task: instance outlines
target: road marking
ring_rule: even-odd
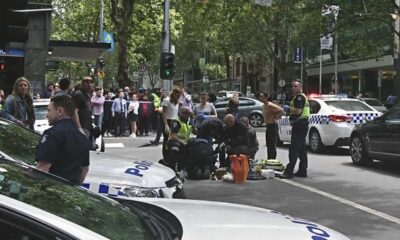
[[[105,146],[105,148],[123,148],[125,147],[123,143],[106,143]]]
[[[309,186],[304,185],[300,183],[294,182],[290,180],[281,179],[277,178],[279,180],[287,183],[292,185],[312,192],[326,197],[339,202],[345,204],[363,211],[387,220],[400,225],[400,219],[382,212],[373,209],[359,204],[332,194],[325,192]]]

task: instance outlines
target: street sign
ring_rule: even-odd
[[[296,47],[298,48],[295,48],[294,55],[294,63],[301,63],[302,61],[302,49],[300,47]]]
[[[283,79],[279,81],[278,84],[280,87],[284,87],[286,83],[285,80],[284,81]]]

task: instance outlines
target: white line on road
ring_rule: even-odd
[[[105,146],[105,148],[123,148],[125,147],[123,143],[106,143]]]
[[[370,208],[351,201],[329,193],[322,191],[319,190],[315,188],[304,185],[303,184],[294,182],[290,180],[279,179],[277,178],[279,180],[295,186],[312,192],[326,197],[339,202],[350,206],[361,210],[368,213],[379,217],[395,223],[400,225],[400,219],[382,212],[375,210]]]

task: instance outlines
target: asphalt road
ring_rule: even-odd
[[[295,178],[291,180],[270,179],[255,181],[248,181],[244,184],[236,184],[219,181],[203,180],[187,180],[185,184],[185,190],[188,198],[195,199],[220,201],[243,204],[271,209],[320,223],[343,233],[352,239],[361,240],[391,239],[396,240],[400,238],[400,210],[399,206],[400,164],[375,162],[372,167],[358,167],[353,165],[347,149],[339,149],[323,154],[315,154],[309,153],[309,177],[305,179]],[[125,138],[106,138],[106,151],[113,154],[157,161],[161,158],[161,145],[155,146],[147,144],[154,137]],[[266,157],[266,149],[263,128],[257,129],[261,148],[255,159]],[[288,147],[278,148],[278,157],[282,162],[287,163]]]

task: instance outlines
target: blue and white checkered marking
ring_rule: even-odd
[[[125,195],[123,192],[117,189],[106,184],[90,183],[83,183],[81,186],[93,192],[109,196],[121,196]]]
[[[359,124],[363,123],[367,123],[365,122],[370,121],[377,117],[378,117],[382,114],[380,113],[355,113],[351,114],[347,114],[348,116],[352,116],[353,119],[352,119],[351,123]]]

